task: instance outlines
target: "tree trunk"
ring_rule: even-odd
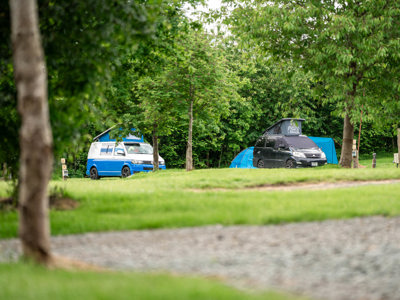
[[[218,168],[222,167],[221,166],[221,162],[223,153],[223,149],[224,147],[222,144],[219,158],[218,164]]]
[[[3,163],[3,172],[2,176],[4,180],[7,180],[7,163]]]
[[[52,136],[50,124],[47,97],[47,74],[39,32],[38,21],[37,5],[35,0],[10,0],[14,70],[14,74],[18,97],[18,109],[21,116],[21,126],[19,135],[21,152],[20,157],[19,192],[19,232],[24,256],[43,264],[50,264],[52,260],[50,249],[50,231],[48,213],[48,202],[47,187],[50,179],[52,166]]]
[[[158,171],[159,169],[159,158],[158,139],[158,124],[154,123],[153,126],[152,138],[153,140],[153,171]]]
[[[193,100],[194,99],[190,100],[190,103],[188,111],[189,120],[188,137],[187,145],[186,158],[186,171],[191,171],[193,168],[192,146],[192,138],[193,118]]]
[[[347,112],[344,119],[343,138],[342,149],[341,151],[340,164],[342,167],[349,168],[351,167],[352,157],[352,150],[354,134],[354,128],[353,124],[352,124],[348,113]]]
[[[400,128],[397,128],[397,142],[398,152],[400,156]]]

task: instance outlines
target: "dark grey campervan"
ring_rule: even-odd
[[[325,165],[327,161],[325,154],[310,138],[301,134],[301,125],[304,119],[298,119],[286,118],[279,121],[267,129],[257,141],[254,148],[253,155],[253,166],[260,168],[278,168],[285,167],[289,168],[304,167],[313,167]]]

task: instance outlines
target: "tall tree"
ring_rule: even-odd
[[[112,85],[107,92],[107,105],[111,119],[119,123],[127,130],[138,128],[144,135],[150,135],[153,142],[153,162],[154,170],[158,170],[159,145],[159,135],[168,136],[172,128],[172,122],[176,119],[177,107],[167,74],[167,70],[171,64],[171,60],[176,54],[175,44],[177,37],[181,34],[179,25],[188,21],[184,15],[180,3],[174,3],[174,5],[167,5],[164,9],[164,18],[159,20],[156,25],[155,38],[147,40],[134,49],[123,59],[123,63],[117,68],[112,80]]]
[[[351,163],[352,142],[354,133],[354,124],[363,103],[375,103],[384,99],[390,99],[389,93],[379,94],[380,88],[388,84],[388,79],[394,86],[399,73],[398,65],[400,45],[399,41],[400,33],[400,3],[394,0],[378,1],[318,1],[304,0],[300,1],[278,0],[265,2],[248,0],[242,2],[237,7],[229,20],[234,32],[243,36],[250,45],[255,44],[265,53],[275,59],[282,61],[290,60],[296,63],[298,68],[311,71],[331,101],[335,103],[337,109],[344,118],[343,140],[341,156],[341,165],[348,168]],[[389,65],[393,78],[387,77]],[[365,90],[365,96],[360,92]]]
[[[20,141],[20,166],[19,189],[20,219],[19,233],[24,254],[43,264],[51,263],[47,187],[52,168],[52,139],[47,98],[47,75],[46,68],[39,30],[37,7],[36,0],[10,0],[11,12],[11,25],[14,63],[14,73],[18,97],[18,108],[21,116]]]
[[[189,171],[193,169],[193,122],[196,115],[202,119],[204,115],[215,117],[218,121],[220,116],[228,110],[230,98],[238,97],[237,88],[234,84],[233,75],[227,67],[227,62],[225,57],[223,57],[223,51],[219,51],[217,45],[212,45],[210,37],[200,27],[189,30],[188,36],[182,36],[178,43],[180,50],[175,62],[175,67],[169,71],[170,77],[173,83],[172,87],[177,91],[177,100],[185,104],[186,108],[188,125],[187,130],[186,165],[186,170]]]
[[[152,134],[153,148],[157,150],[157,134],[166,136],[183,128],[182,122],[188,123],[187,130],[186,165],[188,170],[193,169],[193,127],[195,123],[205,130],[199,130],[208,142],[214,141],[214,136],[210,132],[217,127],[221,115],[226,114],[230,100],[238,97],[234,76],[227,66],[227,61],[218,45],[204,32],[199,24],[195,22],[191,23],[183,16],[175,14],[168,19],[170,26],[160,26],[156,34],[159,39],[155,42],[144,44],[131,54],[118,72],[114,78],[114,86],[109,92],[109,103],[114,115],[119,115],[123,124],[139,128],[143,133]],[[174,155],[178,146],[172,144]],[[154,154],[155,162],[158,155]]]

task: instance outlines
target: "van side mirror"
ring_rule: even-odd
[[[125,154],[126,153],[122,150],[117,150],[116,153],[117,155],[121,155],[124,156]]]

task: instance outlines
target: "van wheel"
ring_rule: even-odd
[[[257,163],[257,168],[264,168],[264,164],[263,160],[259,160]]]
[[[98,174],[98,172],[96,168],[97,167],[92,167],[90,170],[90,178],[93,180],[98,180],[100,178]]]
[[[296,166],[294,160],[290,159],[286,161],[286,163],[285,167],[288,168],[296,168]]]
[[[122,168],[121,175],[124,179],[125,178],[131,175],[130,172],[130,168],[127,166],[125,166]]]

